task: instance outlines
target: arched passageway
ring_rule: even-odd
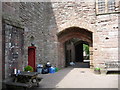
[[[88,57],[86,61],[88,61],[90,64],[91,67],[93,63],[91,62],[93,61],[92,58],[92,45],[93,47],[92,40],[92,32],[89,31],[85,29],[77,27],[71,27],[69,28],[68,28],[62,31],[57,34],[59,43],[59,49],[58,47],[59,57],[58,66],[61,67],[69,66],[69,63],[72,62],[83,62],[81,63],[85,62],[85,58]],[[88,56],[84,54],[87,54],[84,51],[84,47],[87,46],[89,47],[88,52],[89,50]]]

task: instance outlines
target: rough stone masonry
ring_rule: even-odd
[[[114,60],[118,60],[118,27],[119,13],[114,13],[100,14],[100,15],[96,13],[96,7],[95,2],[87,2],[83,0],[79,2],[26,2],[3,2],[2,5],[2,13],[3,25],[9,25],[8,26],[7,30],[3,27],[3,31],[7,33],[8,33],[4,35],[5,40],[4,41],[5,44],[4,51],[1,52],[5,55],[4,56],[1,60],[5,62],[3,64],[5,67],[4,73],[6,78],[10,75],[8,72],[10,68],[10,67],[13,63],[9,57],[9,47],[10,43],[6,41],[9,40],[9,33],[7,31],[11,30],[15,27],[19,28],[19,30],[24,30],[23,37],[22,36],[24,43],[22,47],[24,48],[20,50],[21,56],[19,61],[21,64],[19,68],[22,69],[28,64],[28,48],[31,44],[30,39],[32,37],[34,37],[34,41],[36,48],[36,64],[43,63],[47,63],[45,62],[50,61],[55,67],[55,65],[61,68],[65,66],[64,49],[63,51],[64,48],[59,45],[62,44],[58,41],[58,37],[57,34],[58,34],[66,29],[66,28],[77,27],[84,29],[87,31],[92,32],[92,44],[90,47],[91,55],[90,59],[91,59],[90,63],[94,66],[98,63],[105,61]],[[113,12],[118,12],[118,2],[116,2],[115,5],[115,11]],[[20,43],[20,39],[18,39],[19,41]]]

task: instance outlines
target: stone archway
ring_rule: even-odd
[[[92,52],[93,42],[92,38],[93,40],[92,36],[92,32],[89,31],[85,29],[77,27],[71,27],[67,28],[57,34],[58,38],[59,45],[58,50],[59,55],[58,60],[58,66],[60,67],[64,67],[66,62],[65,59],[65,42],[73,38],[77,38],[88,43],[90,48],[89,51],[90,49],[90,67],[93,66],[93,58],[92,60],[93,55]]]

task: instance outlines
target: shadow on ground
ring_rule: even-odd
[[[68,67],[63,69],[56,73],[52,74],[43,74],[39,75],[43,78],[43,81],[41,83],[39,88],[57,88],[55,86],[66,76],[69,72],[75,68],[89,68],[89,63],[76,63],[75,66],[68,66]],[[35,87],[34,89],[36,90],[38,88]],[[29,89],[31,90],[34,88]]]
[[[44,79],[41,81],[41,83],[39,88],[57,88],[55,87],[68,73],[74,68],[70,67],[72,68],[65,68],[61,70],[60,70],[57,72],[53,74],[43,74],[39,75]]]
[[[74,68],[90,68],[89,61],[88,63],[86,62],[84,63],[75,63],[75,66],[71,66]]]
[[[84,68],[88,68],[89,66],[89,64],[87,63],[76,63],[76,65],[74,66],[69,66],[66,68],[64,68],[55,73],[51,74],[52,73],[46,74],[40,74],[39,76],[43,78],[43,79],[40,83],[39,87],[34,87],[26,89],[29,90],[43,90],[44,89],[45,90],[57,88],[56,85],[62,80],[63,80],[64,77],[72,71],[70,70],[73,70],[75,68],[82,68],[80,67]],[[15,89],[11,89],[14,90],[22,90],[25,88],[13,88]]]

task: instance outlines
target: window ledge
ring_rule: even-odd
[[[120,12],[119,10],[119,12],[115,12],[105,13],[96,14],[96,16],[102,15],[113,14],[119,14]]]

